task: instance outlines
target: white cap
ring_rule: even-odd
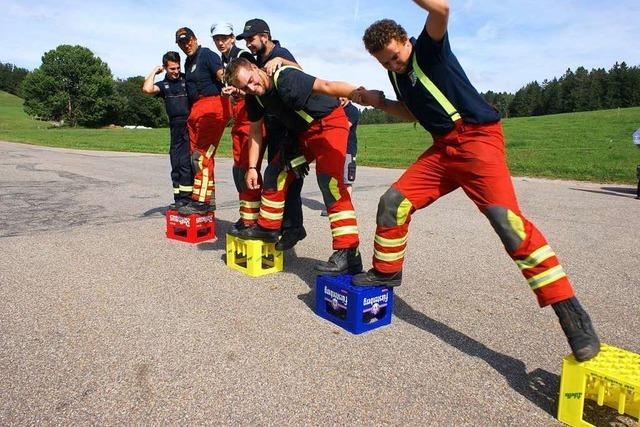
[[[227,22],[215,22],[211,27],[210,32],[211,30],[211,35],[212,37],[216,35],[230,35],[234,33],[232,24]]]

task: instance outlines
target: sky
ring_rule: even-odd
[[[328,80],[340,80],[382,91],[393,98],[393,90],[383,69],[365,50],[361,39],[365,29],[377,19],[392,18],[402,25],[410,35],[417,36],[425,24],[426,13],[411,0],[292,0],[236,1],[200,0],[182,1],[114,0],[106,2],[66,0],[20,1],[0,0],[2,39],[0,46],[0,61],[31,69],[40,66],[42,54],[62,44],[83,45],[109,65],[114,77],[121,78],[148,74],[167,50],[179,50],[174,40],[175,30],[184,25],[195,31],[201,45],[215,50],[209,32],[210,24],[220,21],[231,22],[238,34],[248,19],[262,18],[269,24],[273,38],[291,51],[307,73]],[[473,84],[482,92],[489,90],[514,92],[528,82],[560,77],[569,68],[609,68],[616,62],[626,61],[628,65],[640,65],[640,0],[460,0],[450,0],[449,36],[452,48]],[[241,48],[245,41],[237,41]]]

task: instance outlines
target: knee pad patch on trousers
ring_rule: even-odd
[[[242,192],[247,190],[247,189],[245,181],[245,171],[237,166],[233,166],[232,171],[234,182],[238,193]]]
[[[510,210],[501,206],[491,206],[484,212],[496,232],[500,238],[508,253],[511,253],[515,251],[526,237],[526,234],[524,228],[524,222],[521,217]]]
[[[338,183],[337,179],[329,175],[325,174],[318,174],[317,179],[318,185],[322,193],[325,205],[328,209],[341,198],[340,191],[338,187]]]
[[[406,224],[405,223],[411,211],[412,205],[410,201],[398,190],[394,187],[390,187],[380,199],[379,201],[377,213],[377,223],[379,226],[390,227]]]

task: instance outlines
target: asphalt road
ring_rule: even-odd
[[[488,223],[460,190],[413,216],[403,285],[397,289],[392,324],[356,337],[314,314],[314,263],[331,255],[328,219],[320,217],[321,199],[315,179],[307,179],[303,195],[307,239],[285,254],[285,272],[252,279],[225,266],[224,238],[196,245],[165,239],[164,209],[171,200],[168,156],[67,150],[0,142],[0,425],[63,424],[421,425],[555,425],[561,358],[570,351],[551,308],[541,309]],[[640,213],[640,203],[632,186],[514,178],[523,211],[544,232],[563,263],[604,342],[640,353]],[[402,171],[359,167],[355,196],[365,267],[369,268],[378,198]],[[217,161],[218,236],[223,236],[238,216],[229,158]],[[590,406],[589,418],[598,425],[631,424],[631,419]]]

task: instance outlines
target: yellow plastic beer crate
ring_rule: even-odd
[[[275,249],[275,243],[269,243],[258,240],[246,240],[227,234],[226,237],[226,262],[228,267],[242,272],[252,277],[257,277],[272,273],[278,272],[283,270],[283,252]]]
[[[593,425],[583,420],[584,403],[586,399],[593,400],[600,406],[605,405],[617,410],[619,414],[625,414],[640,419],[640,355],[619,348],[602,344],[600,353],[594,358],[582,363],[576,361],[572,354],[563,359],[558,410],[558,419],[562,422],[571,426],[591,426]]]

